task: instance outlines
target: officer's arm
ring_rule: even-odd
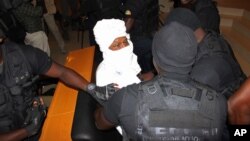
[[[95,112],[95,123],[97,128],[103,130],[105,129],[109,129],[115,127],[115,125],[109,122],[105,117],[103,113],[103,108],[101,107],[99,108],[97,108]]]
[[[130,17],[132,16],[127,16],[125,19],[126,32],[128,32],[128,34],[131,30],[133,26],[134,22],[134,18]]]
[[[117,89],[117,85],[115,84],[110,84],[106,86],[101,87],[95,86],[96,85],[89,82],[84,78],[76,72],[73,70],[57,63],[55,62],[53,62],[51,66],[47,72],[44,74],[50,77],[52,77],[59,78],[63,83],[72,88],[74,88],[86,91],[90,93],[91,95],[92,96],[100,102],[100,105],[102,102],[100,101],[106,101]]]
[[[228,101],[228,112],[229,120],[230,124],[241,124],[241,125],[245,124],[249,125],[250,123],[250,102],[249,104],[250,98],[250,78],[248,78],[234,94],[234,95],[231,96]]]
[[[13,131],[5,133],[0,133],[0,140],[3,141],[18,141],[23,139],[27,137],[28,137],[28,133],[26,129],[22,128],[23,129],[20,129]]]
[[[88,81],[78,74],[78,73],[71,69],[59,64],[55,62],[53,62],[50,68],[45,74],[46,75],[50,77],[53,77],[58,78],[65,84],[73,88],[84,90],[86,90],[87,86],[89,83]]]

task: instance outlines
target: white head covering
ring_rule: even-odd
[[[103,60],[99,66],[98,67],[96,73],[96,84],[99,86],[103,86],[107,85],[111,83],[116,83],[118,84],[120,88],[134,83],[139,83],[140,81],[137,75],[141,70],[141,69],[137,61],[137,57],[133,52],[133,45],[131,41],[130,40],[130,36],[126,33],[126,29],[124,21],[117,19],[104,19],[102,20],[97,22],[97,23],[94,28],[94,33],[96,42],[99,44],[100,49],[103,53]],[[126,36],[128,40],[129,44],[128,46],[116,51],[110,50],[109,47],[115,39],[122,36]]]
[[[117,37],[127,36],[126,29],[124,21],[117,19],[104,19],[99,21],[98,21],[93,30],[94,31],[95,39],[99,46],[101,51],[104,52],[107,50],[109,50],[109,47],[112,43]]]

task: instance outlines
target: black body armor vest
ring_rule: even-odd
[[[24,118],[26,115],[26,110],[32,103],[32,101],[36,93],[37,88],[33,85],[38,76],[33,77],[31,73],[31,67],[26,59],[26,58],[21,50],[19,45],[11,42],[7,43],[3,44],[1,48],[4,62],[3,67],[3,71],[0,78],[1,79],[0,84],[1,93],[0,95],[1,99],[0,106],[0,131],[2,130],[7,131],[12,129],[19,128],[22,126]]]
[[[141,86],[141,93],[139,94],[136,119],[137,123],[137,130],[136,132],[138,141],[162,141],[166,140],[191,141],[196,141],[209,140],[213,141],[222,140],[223,136],[222,136],[224,127],[226,120],[226,113],[227,109],[226,104],[226,100],[222,95],[217,93],[211,89],[191,80],[188,82],[189,84],[173,80],[164,80],[162,78],[147,82]]]

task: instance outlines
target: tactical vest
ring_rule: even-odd
[[[188,82],[191,85],[172,80],[164,80],[161,78],[153,81],[147,82],[141,86],[141,93],[139,93],[138,101],[138,105],[136,108],[137,114],[136,118],[137,124],[137,130],[136,132],[138,141],[162,141],[166,140],[191,141],[196,141],[209,140],[213,141],[222,140],[222,134],[226,118],[226,110],[227,112],[226,102],[225,98],[211,89],[192,81]]]
[[[0,123],[0,133],[5,132],[9,130],[11,123],[12,125],[12,120],[10,119],[12,111],[12,105],[11,107],[12,101],[12,100],[7,87],[1,84],[0,85],[0,120],[1,118]]]
[[[4,91],[1,93],[0,116],[0,120],[1,118],[0,124],[1,130],[7,131],[12,129],[19,128],[22,126],[24,118],[26,115],[26,111],[27,107],[31,105],[34,97],[36,93],[36,87],[32,85],[38,78],[38,76],[33,77],[31,73],[31,67],[26,59],[26,58],[21,50],[19,45],[10,42],[4,44],[1,46],[4,63],[3,67],[3,71],[0,78],[0,84],[1,92]]]
[[[240,86],[246,79],[247,78],[243,71],[242,70],[236,58],[235,57],[233,52],[229,44],[222,36],[217,33],[213,31],[208,31],[208,33],[205,38],[204,40],[207,40],[202,44],[207,47],[199,47],[199,49],[202,49],[198,55],[196,59],[198,60],[202,58],[204,56],[215,56],[217,55],[223,57],[225,61],[227,61],[230,65],[233,72],[234,78],[235,80],[228,85],[225,86],[218,91],[227,97],[227,98],[231,96]]]

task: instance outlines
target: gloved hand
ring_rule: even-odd
[[[89,84],[88,84],[87,88],[87,92],[89,92],[101,105],[111,97],[115,92],[116,91],[118,90],[117,84],[112,83],[102,87],[96,86],[95,84],[91,83]]]
[[[27,131],[29,135],[30,136],[34,135],[38,133],[41,127],[46,115],[46,109],[43,103],[43,101],[41,101],[41,98],[35,98],[33,102],[32,108],[31,106],[27,111],[27,115],[26,118],[24,122],[24,127]]]

